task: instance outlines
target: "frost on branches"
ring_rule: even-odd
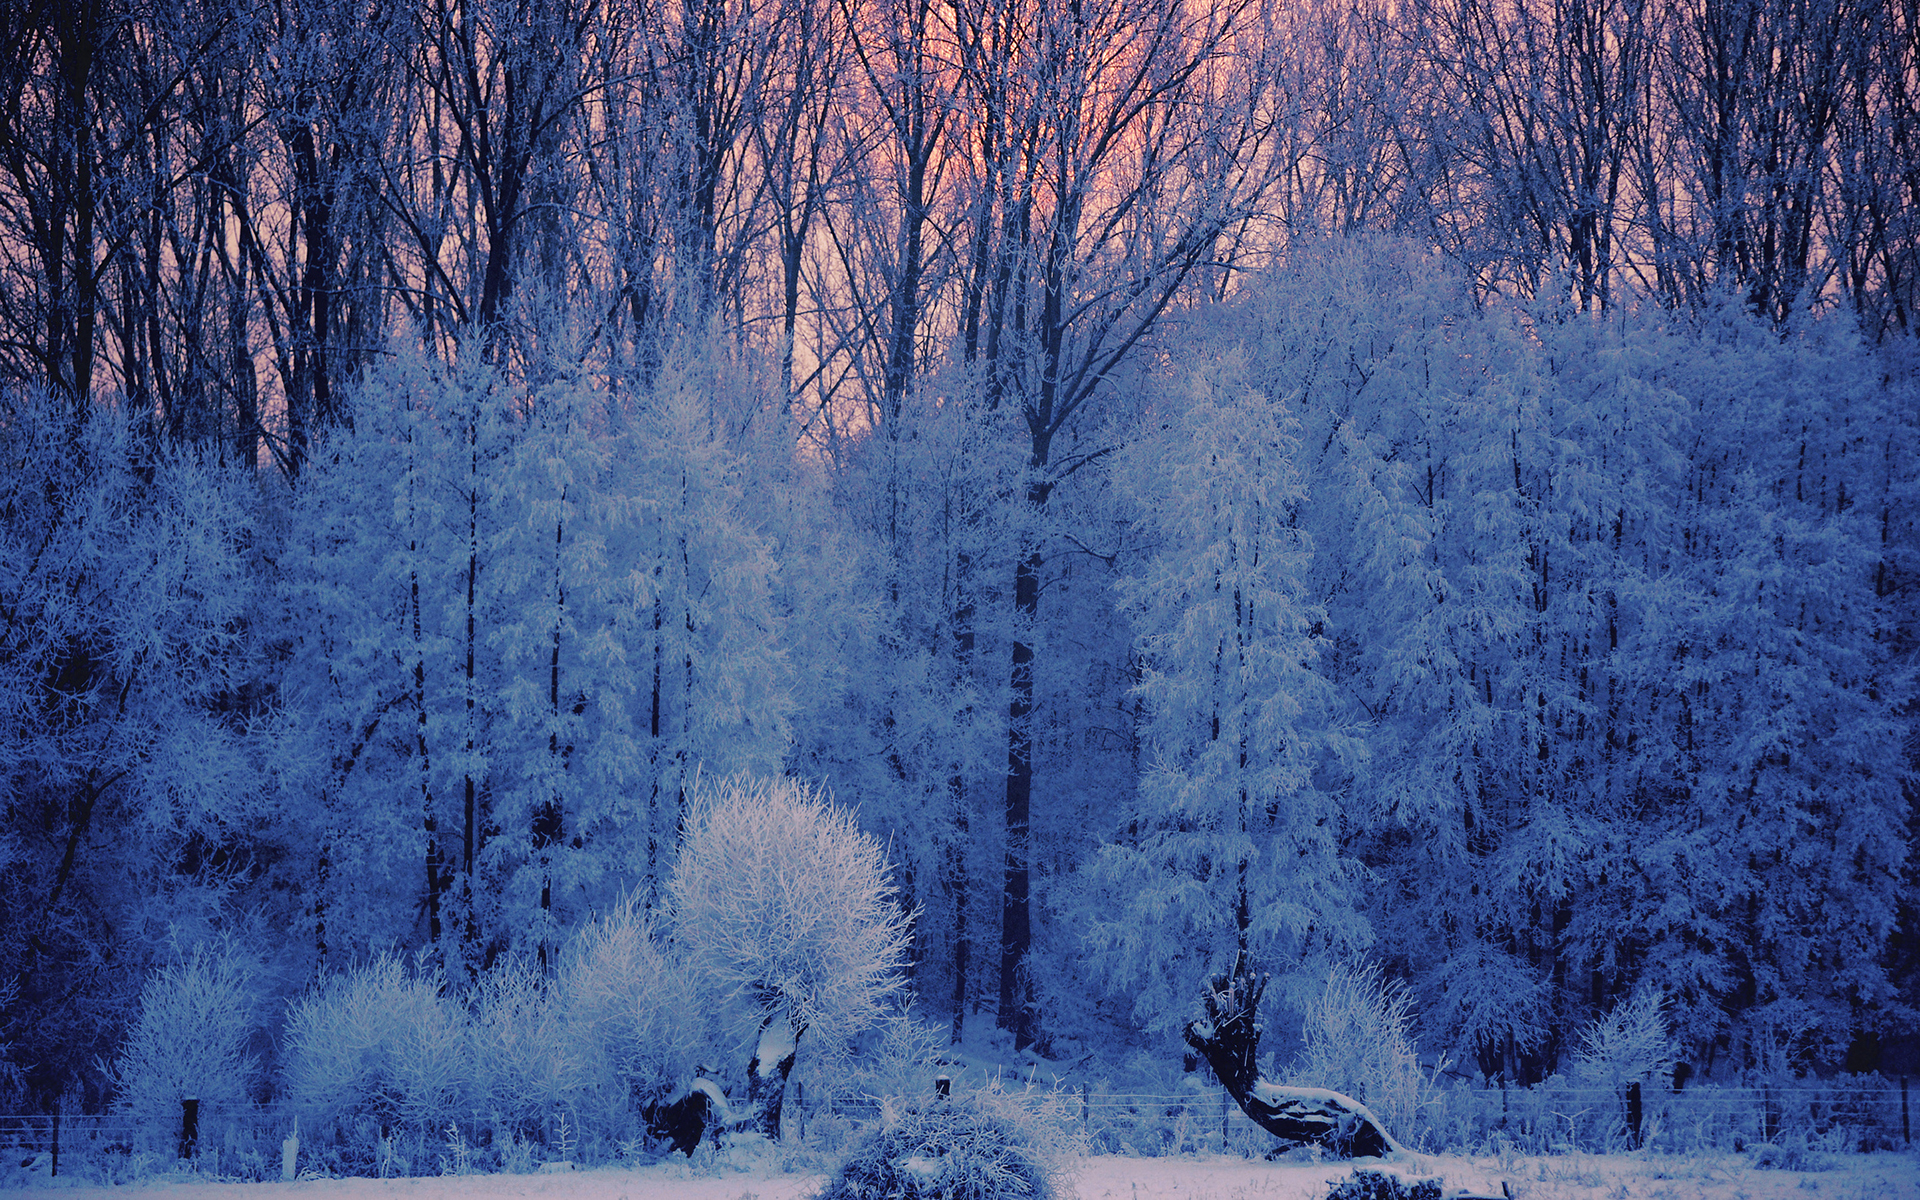
[[[756,1045],[748,1066],[749,1104],[766,1134],[778,1136],[784,1088],[802,1036],[810,1029],[827,1038],[846,1037],[871,1025],[905,984],[901,971],[909,943],[911,916],[898,905],[881,842],[860,830],[854,816],[799,780],[735,777],[697,791],[690,808],[681,859],[668,891],[689,968],[730,1002],[744,1002],[757,1023]]]

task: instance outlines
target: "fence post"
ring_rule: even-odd
[[[1900,1079],[1901,1087],[1901,1107],[1903,1140],[1910,1145],[1912,1141],[1910,1131],[1908,1097],[1908,1078],[1904,1075]]]
[[[198,1098],[183,1098],[182,1103],[182,1118],[178,1157],[182,1159],[190,1159],[196,1156],[197,1150],[199,1103]]]
[[[1629,1083],[1626,1097],[1627,1115],[1631,1133],[1631,1145],[1638,1150],[1642,1144],[1642,1129],[1643,1107],[1642,1087],[1639,1081]]]
[[[1090,1084],[1083,1079],[1080,1089],[1080,1093],[1082,1112],[1082,1122],[1084,1127],[1090,1124]]]
[[[1221,1096],[1220,1123],[1222,1142],[1222,1153],[1226,1154],[1228,1147],[1229,1120],[1230,1110],[1230,1097],[1223,1085]]]
[[[58,1177],[60,1151],[61,1107],[57,1103],[52,1114],[51,1131],[51,1168],[50,1177]]]
[[[297,1163],[299,1144],[299,1132],[298,1115],[296,1114],[292,1132],[282,1143],[282,1181],[293,1181],[297,1179]]]

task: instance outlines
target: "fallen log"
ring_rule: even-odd
[[[1290,1146],[1317,1145],[1344,1157],[1384,1157],[1405,1151],[1364,1104],[1346,1095],[1326,1089],[1282,1086],[1260,1078],[1255,1064],[1261,1027],[1254,1017],[1268,978],[1254,978],[1242,955],[1230,974],[1213,976],[1203,995],[1204,1017],[1185,1026],[1185,1041],[1202,1055],[1241,1110],[1259,1126]]]

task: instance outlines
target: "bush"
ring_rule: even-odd
[[[1326,1200],[1440,1200],[1442,1193],[1441,1180],[1436,1177],[1407,1178],[1392,1170],[1374,1167],[1360,1167],[1347,1177],[1332,1184]]]
[[[574,1042],[565,1009],[531,963],[509,959],[479,979],[470,998],[468,1072],[463,1084],[466,1113],[489,1114],[509,1134],[526,1134],[542,1128],[545,1120],[587,1085],[592,1065]]]
[[[1307,1014],[1303,1031],[1305,1050],[1293,1075],[1301,1085],[1326,1088],[1346,1094],[1365,1104],[1397,1140],[1413,1148],[1423,1140],[1420,1122],[1432,1098],[1431,1082],[1421,1069],[1409,1030],[1411,1022],[1410,1002],[1404,987],[1387,979],[1373,965],[1341,965],[1332,969],[1318,1003]]]
[[[213,950],[201,947],[186,959],[151,974],[142,991],[139,1014],[110,1072],[118,1109],[139,1119],[150,1137],[162,1138],[179,1130],[183,1099],[196,1098],[206,1111],[245,1105],[259,1065],[245,1050],[255,1023],[251,1000],[251,973],[246,963],[229,949]]]
[[[582,927],[574,937],[558,977],[572,1053],[582,1057],[593,1083],[614,1093],[610,1100],[623,1109],[630,1096],[656,1095],[688,1077],[703,1044],[699,1007],[686,971],[662,945],[648,917],[630,897]]]
[[[369,1116],[382,1126],[405,1125],[417,1131],[438,1130],[454,1116],[468,1073],[468,1021],[462,1006],[443,996],[438,974],[411,975],[398,959],[387,956],[326,981],[293,1004],[286,1029],[285,1080],[287,1099],[320,1119],[351,1124],[354,1117]]]
[[[983,1093],[901,1109],[885,1106],[882,1128],[865,1138],[842,1165],[819,1200],[1005,1200],[1013,1197],[1053,1200],[1061,1136],[1044,1115],[1027,1111],[1012,1097]]]

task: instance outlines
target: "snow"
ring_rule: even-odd
[[[761,1031],[756,1052],[756,1059],[763,1072],[773,1069],[784,1059],[796,1053],[797,1039],[790,1021],[783,1016],[777,1015],[766,1021]]]
[[[708,1098],[711,1110],[718,1123],[724,1126],[732,1124],[742,1116],[733,1110],[720,1086],[714,1081],[705,1077],[698,1077],[690,1086],[690,1092],[697,1091],[705,1094]]]
[[[1515,1200],[1834,1200],[1913,1200],[1920,1197],[1920,1155],[1911,1152],[1817,1157],[1820,1169],[1800,1171],[1758,1169],[1742,1154],[1673,1157],[1639,1154],[1482,1157],[1412,1156],[1408,1172],[1441,1177],[1445,1195],[1469,1192],[1500,1197],[1503,1182]],[[724,1163],[669,1161],[640,1167],[607,1167],[562,1174],[448,1176],[397,1180],[349,1179],[260,1184],[213,1183],[179,1175],[126,1186],[29,1189],[78,1200],[445,1200],[467,1197],[541,1197],[553,1200],[807,1200],[822,1189],[827,1177],[813,1172],[784,1173],[764,1166],[742,1172]],[[1143,1158],[1096,1156],[1078,1161],[1062,1200],[1318,1200],[1357,1164],[1303,1161],[1272,1163],[1225,1157]]]
[[[1316,1109],[1329,1109],[1344,1116],[1341,1125],[1343,1131],[1351,1130],[1356,1119],[1372,1123],[1395,1154],[1406,1154],[1405,1148],[1387,1133],[1385,1124],[1366,1106],[1349,1095],[1324,1088],[1279,1085],[1260,1078],[1251,1089],[1253,1098],[1274,1110],[1280,1110],[1291,1104],[1303,1104]]]

